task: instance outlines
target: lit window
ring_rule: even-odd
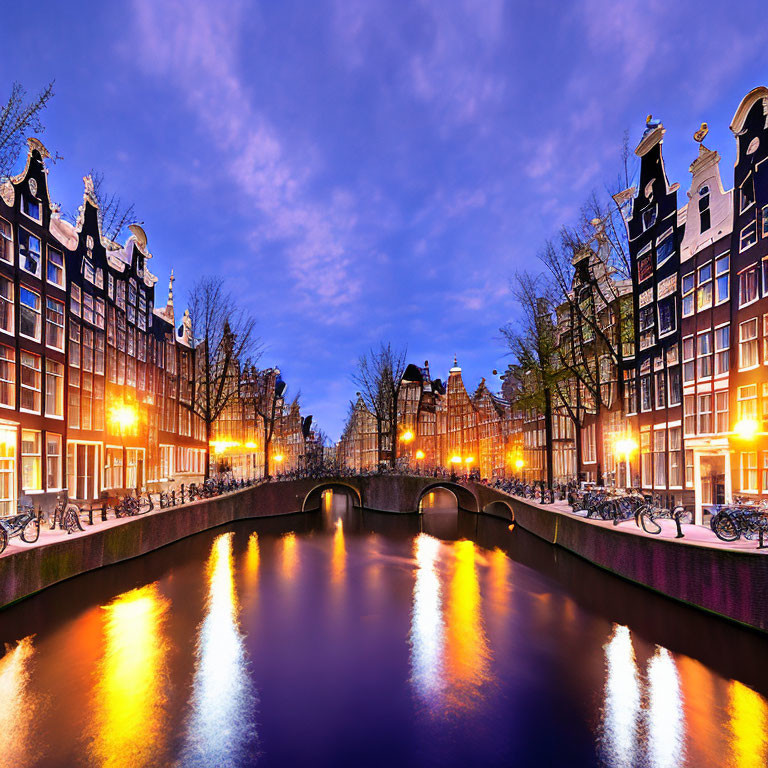
[[[650,432],[646,430],[641,432],[640,437],[641,464],[642,474],[642,484],[646,487],[651,487],[651,479],[652,456],[650,451],[651,445],[651,439]]]
[[[46,438],[46,463],[47,485],[47,490],[56,490],[61,487],[62,467],[62,439],[61,435],[51,433],[47,433]]]
[[[20,228],[19,231],[19,267],[23,270],[39,278],[41,274],[41,243],[39,239],[25,230]]]
[[[694,312],[694,300],[695,274],[692,272],[682,277],[682,313],[683,317],[691,316]]]
[[[63,395],[64,368],[63,364],[46,358],[45,365],[46,381],[45,406],[45,412],[46,416],[63,417],[64,413]]]
[[[19,293],[20,315],[19,330],[20,334],[36,341],[40,341],[41,337],[41,301],[39,295],[23,286],[19,286]]]
[[[13,242],[12,229],[10,224],[5,220],[0,218],[0,260],[4,261],[8,263],[13,263],[14,259]]]
[[[638,258],[638,281],[642,283],[653,275],[653,263],[651,254],[649,253]]]
[[[64,351],[64,304],[52,298],[46,298],[46,342],[49,347],[60,351]]]
[[[40,431],[34,430],[22,430],[21,445],[22,469],[22,488],[27,491],[34,490],[42,490],[41,455],[41,435]]]
[[[720,391],[715,393],[716,432],[719,434],[725,434],[729,432],[729,404],[728,399],[729,395],[727,391]]]
[[[41,357],[21,349],[20,354],[20,406],[22,410],[39,413],[41,409]]]
[[[666,457],[666,432],[664,429],[654,430],[653,441],[654,463],[654,485],[656,488],[665,487],[667,482],[666,469],[667,462]]]
[[[740,454],[741,476],[741,491],[744,492],[756,493],[758,489],[757,484],[758,475],[757,468],[757,452],[743,452]]]
[[[698,270],[697,310],[698,311],[712,307],[713,296],[712,275],[712,264],[710,263],[701,266]]]
[[[63,253],[55,248],[48,247],[47,272],[47,281],[60,287],[64,287],[64,260]]]
[[[737,393],[737,420],[757,420],[757,384],[743,386],[738,388]]]
[[[758,322],[757,318],[753,318],[740,324],[739,329],[739,368],[746,369],[758,365]]]
[[[692,435],[696,433],[696,424],[695,401],[694,395],[685,395],[683,404],[684,416],[684,430],[686,435]]]
[[[683,477],[683,457],[681,452],[682,444],[682,432],[681,427],[670,427],[669,432],[669,462],[670,466],[669,481],[670,487],[682,487]]]

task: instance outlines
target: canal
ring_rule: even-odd
[[[0,612],[0,765],[7,766],[336,766],[650,766],[765,766],[768,762],[768,674],[766,638],[623,581],[500,520],[456,511],[451,494],[439,491],[425,500],[423,515],[387,516],[353,509],[344,495],[325,495],[321,512],[244,522],[200,534],[131,561],[70,580]]]

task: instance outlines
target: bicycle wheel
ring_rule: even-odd
[[[79,515],[80,509],[74,504],[68,504],[64,512],[63,519],[63,524],[68,534],[73,532],[76,530],[84,531],[80,521]]]
[[[646,508],[640,512],[640,523],[643,530],[647,533],[654,535],[658,535],[661,531],[661,527],[655,518],[652,509]]]
[[[20,538],[26,543],[34,543],[38,540],[40,532],[40,519],[36,516],[34,519],[30,520],[20,533]]]
[[[8,536],[6,530],[2,527],[0,527],[0,555],[4,552],[8,544]]]
[[[677,518],[681,524],[690,524],[692,521],[692,513],[686,509],[682,505],[675,508],[673,515],[673,519]]]
[[[740,538],[740,530],[732,516],[726,513],[720,512],[714,516],[711,522],[712,529],[716,536],[723,541],[728,542],[735,541]]]

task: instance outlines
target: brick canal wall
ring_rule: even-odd
[[[566,512],[556,512],[516,499],[512,499],[516,523],[542,539],[562,547],[615,574],[676,599],[758,629],[768,632],[768,556],[756,551],[715,549],[679,540],[646,537],[594,523]]]

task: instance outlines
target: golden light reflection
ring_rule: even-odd
[[[94,733],[91,744],[92,755],[99,766],[154,766],[162,763],[165,752],[168,716],[164,674],[168,649],[164,627],[171,602],[162,595],[156,583],[122,594],[104,608],[104,655],[97,668],[97,681],[94,693]]]
[[[249,538],[246,553],[246,571],[249,576],[253,577],[257,577],[259,568],[260,558],[260,552],[257,532],[252,532]]]
[[[768,704],[763,697],[738,681],[731,681],[728,693],[728,712],[730,719],[732,765],[736,768],[763,768],[768,762]]]
[[[6,648],[6,653],[0,660],[0,732],[2,736],[2,764],[9,766],[24,766],[30,758],[30,741],[36,713],[29,689],[30,667],[34,651],[32,635],[20,641],[14,648]]]
[[[482,688],[489,679],[490,652],[482,620],[480,591],[475,559],[476,555],[474,542],[464,540],[453,543],[454,564],[448,591],[447,618],[446,673],[450,691],[450,701],[455,707],[463,709],[470,707],[482,693]]]
[[[445,639],[442,612],[440,579],[438,569],[441,544],[438,540],[422,532],[414,539],[414,554],[417,566],[415,579],[409,641],[410,647],[411,681],[417,696],[428,708],[434,708],[439,704],[444,688],[443,652]]]
[[[297,539],[295,532],[288,532],[282,538],[282,569],[283,575],[287,580],[291,580],[295,577],[298,565]]]
[[[608,764],[614,768],[633,768],[636,764],[635,758],[637,749],[638,725],[641,697],[637,665],[629,629],[625,626],[616,624],[611,638],[604,647],[606,668],[605,701],[603,711],[601,733],[602,747],[606,754]]]
[[[504,551],[496,547],[490,554],[490,580],[491,590],[490,595],[494,611],[494,615],[505,616],[509,613],[510,606],[509,602],[510,586],[508,578],[510,564],[509,559]]]
[[[238,624],[238,602],[235,589],[232,546],[233,532],[222,534],[215,539],[207,565],[208,592],[205,615],[199,629],[195,652],[196,662],[191,700],[191,710],[188,720],[181,764],[187,765],[214,765],[218,766],[240,764],[243,752],[254,747],[257,739],[255,724],[255,697],[249,675],[244,640]]]
[[[649,660],[647,669],[648,685],[648,704],[647,717],[648,749],[651,765],[655,768],[673,768],[684,764],[685,742],[685,724],[680,680],[674,659],[667,649],[657,646],[654,656]]]
[[[340,582],[344,578],[346,567],[346,551],[342,519],[338,519],[335,524],[335,528],[333,538],[333,546],[331,566],[332,574],[332,582],[335,584]]]

